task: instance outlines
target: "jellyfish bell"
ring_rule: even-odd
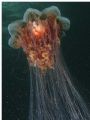
[[[62,25],[62,30],[64,31],[68,31],[70,28],[70,20],[67,18],[59,16],[57,16],[57,22]]]
[[[11,35],[13,36],[9,39],[8,44],[9,46],[15,49],[17,49],[21,47],[19,38],[14,35]]]
[[[9,34],[12,36],[12,35],[17,33],[17,35],[20,31],[20,28],[22,28],[27,24],[25,22],[21,20],[16,20],[18,21],[15,21],[9,24],[8,27]]]
[[[41,13],[39,10],[31,8],[27,9],[24,15],[23,20],[18,21],[11,23],[8,27],[9,32],[11,36],[11,37],[9,41],[9,45],[12,47],[17,49],[21,47],[24,51],[26,55],[30,65],[37,66],[41,71],[45,71],[48,69],[53,69],[55,64],[55,57],[57,49],[57,45],[58,47],[60,44],[61,32],[67,30],[69,30],[70,25],[70,21],[66,18],[62,17],[59,9],[55,6],[51,6],[51,7],[44,9]]]
[[[26,23],[21,20],[18,20],[14,22],[9,24],[8,27],[9,35],[10,33],[11,37],[8,42],[9,46],[15,49],[17,49],[21,47],[20,42],[20,32],[23,27],[25,27]]]
[[[23,19],[25,22],[34,21],[37,19],[38,19],[41,14],[41,12],[39,10],[31,8],[28,8],[24,14]]]
[[[54,6],[50,6],[52,7],[45,8],[42,12],[44,15],[45,13],[47,17],[52,16],[56,16],[54,17],[61,16],[60,9],[59,11],[58,7]]]

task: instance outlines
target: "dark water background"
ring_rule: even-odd
[[[90,64],[89,66],[90,60],[90,3],[69,3],[65,2],[57,3],[44,3],[46,2],[41,3],[37,2],[37,3],[32,2],[30,3],[24,3],[15,2],[17,3],[11,2],[12,3],[7,2],[3,2],[2,5],[2,53],[2,59],[3,57],[2,64],[2,70],[3,74],[2,85],[2,89],[3,97],[2,95],[3,105],[3,120],[27,120],[28,116],[29,102],[29,73],[28,64],[25,56],[23,52],[22,53],[22,49],[16,50],[13,49],[8,46],[8,40],[10,36],[7,29],[8,24],[18,19],[22,19],[23,15],[27,8],[31,8],[29,7],[35,8],[41,10],[52,5],[56,5],[61,10],[62,16],[68,17],[70,19],[71,23],[71,27],[65,38],[63,38],[61,48],[62,46],[62,50],[64,57],[64,58],[73,77],[73,82],[75,86],[84,99],[88,107],[90,107]]]

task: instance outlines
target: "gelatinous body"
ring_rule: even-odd
[[[35,66],[37,66],[42,71],[44,71],[48,69],[54,69],[55,61],[55,57],[57,49],[60,43],[60,39],[61,33],[63,30],[68,30],[70,26],[70,22],[68,19],[61,17],[61,16],[60,12],[58,8],[54,6],[45,9],[41,12],[35,9],[29,9],[25,12],[23,20],[23,22],[16,22],[9,25],[9,30],[11,34],[11,38],[9,42],[10,46],[15,47],[15,48],[22,47],[27,56],[28,62],[29,60],[30,65]],[[12,46],[12,41],[13,43],[15,40],[15,42]],[[13,29],[14,25],[15,27],[13,31]]]
[[[74,87],[71,82],[70,76],[66,66],[63,61],[60,49],[60,45],[61,39],[63,35],[61,34],[70,29],[70,20],[66,18],[61,16],[60,10],[55,6],[50,6],[52,7],[46,8],[41,12],[35,9],[30,8],[26,10],[25,14],[24,15],[23,20],[21,20],[11,23],[8,27],[9,32],[11,36],[8,43],[11,47],[16,49],[21,48],[22,48],[25,53],[29,63],[30,69],[30,97],[29,116],[29,120],[90,120],[90,115],[86,106],[84,102]],[[40,73],[45,73],[44,75]]]

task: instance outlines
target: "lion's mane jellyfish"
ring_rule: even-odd
[[[27,9],[24,15],[22,20],[19,20],[9,24],[8,29],[11,36],[8,43],[10,47],[15,48],[15,49],[22,48],[24,52],[25,53],[29,64],[30,72],[30,99],[29,120],[90,120],[90,116],[84,102],[72,84],[70,78],[70,76],[65,64],[63,62],[62,56],[60,50],[61,38],[62,40],[63,33],[70,29],[70,20],[66,18],[61,16],[60,10],[55,6],[51,6],[51,7],[44,9],[41,13],[39,10],[31,8]]]

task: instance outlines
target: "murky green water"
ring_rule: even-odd
[[[28,64],[25,56],[21,49],[19,50],[15,50],[9,47],[8,44],[8,40],[10,36],[7,28],[9,23],[10,23],[18,19],[22,19],[23,15],[27,8],[35,8],[41,10],[52,5],[58,6],[61,11],[62,16],[64,16],[70,19],[71,21],[71,28],[67,35],[62,41],[62,50],[67,64],[72,74],[75,78],[78,78],[78,80],[76,79],[73,81],[80,92],[88,104],[90,103],[90,72],[89,68],[90,68],[89,64],[90,60],[90,56],[89,52],[90,48],[89,44],[90,42],[90,3],[45,3],[47,2],[41,3],[40,2],[34,3],[35,2],[27,3],[13,2],[9,3],[7,2],[3,2],[2,5],[2,35],[3,39],[2,39],[3,65],[2,63],[3,69],[3,83],[2,87],[3,91],[3,120],[26,120],[28,117],[28,112],[29,106],[28,108],[29,100],[29,82],[28,77],[29,79],[29,73]]]

